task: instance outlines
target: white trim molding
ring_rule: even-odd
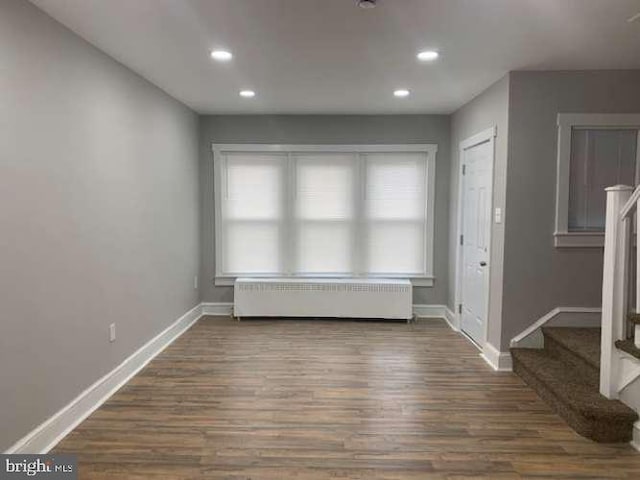
[[[501,352],[488,342],[486,342],[480,355],[495,371],[502,372],[508,372],[512,371],[512,358],[510,352]]]
[[[260,152],[283,153],[312,152],[356,153],[414,152],[419,151],[435,154],[439,147],[435,144],[415,144],[411,143],[405,144],[258,144],[254,143],[240,144],[219,144],[213,143],[212,147],[215,152],[233,151],[238,152]]]
[[[459,147],[462,150],[464,150],[480,144],[485,142],[497,136],[497,126],[492,126],[460,142]]]
[[[414,304],[412,307],[413,314],[418,318],[440,318],[446,320],[450,327],[455,331],[459,331],[456,321],[456,317],[452,311],[446,305],[436,304]],[[201,304],[203,316],[233,316],[233,303],[223,302],[206,302]]]
[[[324,276],[317,274],[311,275],[298,275],[293,278],[307,278],[311,279],[320,278],[351,279],[358,279],[363,278],[370,279],[374,279],[378,278],[383,279],[394,279],[392,278],[404,279],[408,277],[404,276],[397,276],[389,275],[379,276],[355,277],[352,275],[347,275],[343,277],[332,275],[328,276]],[[424,276],[426,277],[412,278],[408,278],[413,287],[433,287],[435,278],[432,276]],[[223,276],[214,278],[214,286],[234,286],[238,277]],[[273,275],[253,275],[252,273],[251,278],[274,278]]]
[[[457,316],[449,309],[447,305],[432,304],[413,304],[413,312],[416,318],[439,318],[443,319],[447,322],[451,329],[457,332],[459,331],[459,326],[457,323]]]
[[[260,277],[260,274],[225,271],[223,254],[225,240],[224,236],[223,207],[225,192],[224,174],[229,153],[248,152],[286,155],[285,169],[287,195],[292,195],[291,191],[295,183],[295,154],[307,152],[352,154],[359,184],[355,191],[361,190],[357,200],[354,199],[356,211],[363,211],[364,183],[366,179],[366,164],[364,156],[368,153],[389,153],[393,152],[418,153],[425,155],[425,191],[424,242],[425,258],[420,270],[412,273],[411,284],[417,287],[434,287],[435,189],[436,165],[438,148],[438,144],[328,144],[324,145],[314,144],[218,144],[212,143],[211,147],[213,154],[213,179],[212,183],[214,192],[215,273],[214,284],[218,286],[231,286],[238,276]],[[366,278],[407,278],[407,274],[396,274],[391,272],[375,275],[363,275],[362,259],[357,254],[353,271],[345,275],[327,273],[326,277],[347,278],[358,276]],[[266,276],[313,278],[323,275],[313,274],[297,274],[290,258],[285,258],[281,267],[282,273],[270,273]],[[283,221],[284,228],[289,231],[296,225],[289,207]],[[356,238],[363,235],[363,229],[359,226],[361,222],[356,221],[354,225]],[[287,246],[282,244],[281,251]],[[290,239],[296,235],[288,235]]]
[[[604,232],[570,232],[568,224],[569,210],[569,194],[571,147],[572,132],[574,128],[582,129],[589,128],[617,128],[638,129],[638,147],[640,147],[640,113],[636,114],[566,113],[559,113],[557,117],[558,135],[556,193],[556,213],[554,239],[555,247],[603,248],[604,244]],[[638,166],[640,164],[640,148],[637,149]]]
[[[43,454],[49,451],[109,398],[169,345],[193,325],[201,316],[201,306],[197,305],[141,347],[111,371],[90,386],[68,404],[9,448],[5,453],[10,454]]]
[[[600,307],[581,307],[559,306],[548,312],[533,323],[519,334],[513,337],[510,342],[511,347],[543,348],[543,337],[540,328],[548,324],[555,326],[594,327],[600,326],[602,310]]]
[[[414,304],[412,307],[413,314],[418,318],[438,318],[446,320],[450,327],[455,331],[459,331],[456,319],[456,315],[446,305],[436,304]],[[233,316],[233,303],[223,302],[205,302],[201,304],[203,316]]]
[[[208,302],[201,304],[202,308],[202,316],[233,316],[233,302]]]
[[[448,323],[451,328],[455,331],[458,332],[460,331],[460,327],[458,322],[458,318],[452,310],[447,307],[449,306],[445,306],[445,319]]]
[[[604,232],[554,232],[554,246],[561,248],[565,247],[586,248],[603,248],[604,244]]]
[[[632,447],[639,451],[640,451],[640,420],[634,423],[633,430],[633,438],[631,442],[630,443]]]

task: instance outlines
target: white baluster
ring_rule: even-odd
[[[632,187],[622,185],[606,188],[607,196],[602,300],[602,319],[600,385],[600,393],[608,398],[617,398],[618,394],[615,375],[619,367],[615,344],[616,340],[623,338],[626,319],[627,309],[629,252],[630,248],[630,222],[628,217],[621,221],[620,216],[621,209],[628,200],[632,192]]]

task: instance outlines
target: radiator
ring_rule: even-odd
[[[278,279],[238,278],[234,285],[234,314],[239,317],[316,317],[402,319],[410,319],[412,315],[412,288],[409,280],[395,279]]]

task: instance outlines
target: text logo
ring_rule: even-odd
[[[77,480],[77,457],[74,455],[0,455],[0,480],[40,479],[53,480]]]

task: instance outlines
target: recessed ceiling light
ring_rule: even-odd
[[[405,97],[409,96],[410,93],[409,90],[405,89],[398,89],[393,92],[394,96],[399,97]]]
[[[251,98],[255,96],[255,92],[252,90],[241,90],[239,93],[239,95],[245,98]]]
[[[214,60],[221,61],[227,61],[231,60],[233,56],[231,52],[223,50],[215,50],[211,51],[211,56]]]
[[[422,61],[432,61],[438,58],[440,54],[436,51],[432,50],[428,50],[426,51],[422,51],[417,54],[417,58]]]

